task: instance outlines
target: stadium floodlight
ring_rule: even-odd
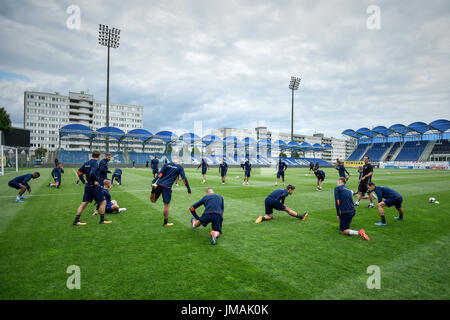
[[[98,40],[100,45],[107,47],[107,83],[106,106],[106,126],[109,126],[109,80],[110,58],[110,48],[118,48],[120,44],[120,29],[114,28],[110,29],[109,27],[105,25],[99,24],[99,33]],[[106,152],[109,152],[109,138],[107,135],[106,140]]]
[[[297,90],[298,90],[301,79],[300,77],[296,77],[292,76],[290,81],[289,88],[292,92],[292,100],[291,119],[291,141],[294,141],[293,134],[294,113],[294,91]]]

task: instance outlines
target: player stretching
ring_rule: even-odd
[[[322,189],[323,182],[325,179],[325,173],[321,170],[315,168],[314,171],[314,173],[317,178],[317,191],[321,191]]]
[[[251,159],[247,159],[244,164],[244,169],[245,173],[244,174],[244,180],[243,184],[245,184],[249,185],[249,180],[252,168],[252,166],[250,160]]]
[[[337,214],[337,218],[340,223],[340,230],[341,234],[348,235],[358,235],[365,239],[365,240],[370,241],[370,239],[365,232],[363,228],[358,231],[350,229],[350,224],[353,218],[356,213],[353,202],[352,195],[353,197],[353,192],[345,186],[347,179],[344,177],[340,177],[337,182],[337,187],[334,188],[335,203]]]
[[[157,157],[155,156],[151,161],[151,167],[153,171],[153,178],[155,178],[158,173],[158,167],[159,161]]]
[[[201,166],[202,170],[202,176],[203,178],[202,183],[203,185],[206,181],[206,174],[209,167],[208,163],[206,161],[202,155],[201,160],[201,162],[199,166],[197,167],[197,171]]]
[[[404,213],[402,208],[402,204],[403,198],[399,193],[392,189],[387,187],[381,186],[377,186],[373,183],[371,181],[368,185],[369,195],[373,192],[377,195],[378,201],[377,208],[379,212],[382,221],[374,224],[378,225],[383,226],[387,225],[385,217],[384,207],[388,207],[395,206],[400,216],[394,218],[400,220],[404,220],[403,215]]]
[[[116,168],[111,178],[111,183],[115,183],[114,182],[115,179],[117,183],[117,185],[122,185],[121,182],[122,170],[118,168]]]
[[[51,175],[53,178],[55,183],[50,183],[49,182],[48,187],[52,187],[59,188],[61,184],[61,177],[63,170],[62,171],[63,166],[62,163],[58,162],[57,166],[53,169]]]
[[[362,169],[362,172],[358,188],[358,195],[356,203],[355,201],[355,206],[359,206],[359,201],[363,198],[363,194],[367,192],[368,190],[368,185],[371,181],[373,174],[373,167],[369,162],[369,156],[365,155],[367,156],[364,156],[364,163],[365,163]],[[373,200],[373,196],[370,192],[368,195],[370,202],[370,203],[367,208],[372,208],[374,207]]]
[[[105,156],[105,158],[101,160],[98,166],[99,171],[98,172],[98,176],[100,179],[99,183],[103,188],[103,180],[107,179],[107,174],[109,173],[113,173],[109,170],[108,165],[108,163],[111,159],[111,153],[107,153]]]
[[[222,162],[219,166],[219,174],[221,175],[222,179],[222,184],[225,184],[226,176],[228,168],[228,166],[224,158],[223,158]]]
[[[120,208],[116,200],[111,200],[111,198],[110,191],[112,187],[112,183],[110,180],[106,179],[104,181],[104,185],[102,191],[105,197],[106,202],[105,207],[105,213],[114,213],[118,212],[120,213],[126,211],[126,208]],[[97,215],[98,213],[99,206],[97,203],[97,207],[93,214],[93,215]]]
[[[210,223],[212,224],[211,237],[211,245],[216,245],[218,237],[222,234],[222,226],[224,207],[224,200],[222,196],[215,194],[213,188],[207,188],[206,195],[199,201],[191,206],[190,209],[191,213],[193,216],[191,219],[191,224],[194,229],[202,225],[205,227]],[[206,206],[201,217],[198,216],[195,210],[196,209],[202,205]]]
[[[82,167],[83,171],[87,173],[86,174],[87,181],[86,181],[84,193],[82,202],[77,210],[76,217],[72,225],[78,226],[82,226],[87,224],[80,221],[80,217],[82,213],[88,204],[94,200],[99,204],[100,220],[99,224],[107,224],[112,222],[104,219],[105,207],[106,201],[103,193],[102,188],[99,183],[100,179],[98,175],[99,173],[99,167],[97,162],[100,157],[100,151],[93,151],[91,157],[92,159],[84,163]]]
[[[182,166],[174,162],[170,162],[162,167],[158,175],[153,179],[152,184],[152,190],[150,196],[150,201],[155,203],[161,194],[162,194],[164,206],[164,221],[163,226],[171,226],[174,224],[168,222],[172,190],[172,186],[178,176],[181,175],[183,181],[187,188],[188,194],[191,195],[191,190],[183,168]]]
[[[344,165],[341,161],[337,160],[336,170],[338,171],[340,177],[344,177],[347,181],[351,175],[350,174],[346,169]],[[346,175],[347,173],[347,177]]]
[[[35,172],[32,174],[27,174],[20,176],[17,177],[13,179],[8,182],[8,186],[15,189],[19,190],[19,193],[16,198],[15,202],[20,203],[24,201],[21,201],[27,198],[22,195],[28,190],[29,193],[31,193],[31,188],[28,183],[31,179],[36,179],[40,177],[40,173],[39,172]]]
[[[263,221],[269,220],[273,220],[273,209],[281,211],[286,211],[290,215],[296,218],[298,218],[304,221],[308,214],[307,210],[303,215],[300,215],[291,209],[287,207],[284,203],[286,197],[292,194],[295,189],[295,186],[289,184],[285,189],[279,189],[272,192],[265,200],[265,216],[259,216],[255,221],[257,224]]]
[[[277,185],[280,177],[282,178],[283,185],[284,185],[285,179],[285,172],[287,168],[287,164],[280,158],[278,163],[277,166],[278,170],[277,172],[277,176],[276,180],[275,185]]]

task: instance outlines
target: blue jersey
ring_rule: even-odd
[[[317,172],[315,172],[315,174],[318,180],[324,180],[325,178],[325,173],[321,170],[317,170]]]
[[[345,169],[344,165],[340,164],[342,165],[340,165],[335,169],[338,170],[340,178],[341,177],[345,177],[345,174],[346,172],[348,176],[349,174],[349,172]]]
[[[200,164],[197,169],[201,167],[202,167],[202,171],[206,170],[209,166],[207,162],[206,163],[205,159],[202,159],[201,163]]]
[[[28,190],[29,188],[30,190],[30,186],[28,184],[28,180],[29,182],[32,178],[33,177],[32,174],[27,174],[20,176],[13,179],[9,182],[13,182],[26,186]]]
[[[222,162],[221,164],[220,162],[219,169],[219,173],[223,174],[224,175],[225,175],[228,169],[228,166],[226,162]]]
[[[107,179],[107,174],[112,172],[108,170],[108,160],[104,159],[102,159],[99,164],[98,167],[98,174],[97,172],[98,177],[104,180],[105,179]]]
[[[118,168],[116,168],[113,174],[113,176],[114,176],[118,177],[122,175],[122,170]]]
[[[338,186],[334,188],[335,203],[337,214],[338,216],[344,213],[349,213],[354,211],[353,197],[353,193],[350,189],[343,185],[339,186]]]
[[[251,167],[252,167],[250,162],[248,160],[244,163],[244,167],[245,171],[251,171]]]
[[[378,200],[378,202],[382,202],[383,201],[382,199],[396,198],[400,198],[401,196],[399,193],[392,189],[387,187],[381,186],[376,186],[374,192],[376,193]]]
[[[289,191],[288,193],[287,189],[279,189],[274,191],[265,199],[269,199],[273,201],[277,202],[281,201],[281,203],[284,203],[286,197],[289,196]]]
[[[103,188],[102,191],[105,197],[105,199],[107,203],[111,202],[111,197],[110,193],[107,189]]]
[[[221,215],[223,215],[224,209],[224,201],[223,197],[217,194],[208,194],[205,196],[199,201],[191,206],[191,211],[193,211],[202,205],[206,206],[205,207],[203,214],[213,213]]]
[[[100,183],[101,179],[98,175],[98,165],[97,160],[93,159],[91,159],[83,164],[83,166],[78,170],[81,172],[85,174],[87,179],[87,184],[90,185],[94,185],[96,181]]]
[[[181,165],[171,162],[172,163],[165,164],[162,168],[157,176],[153,179],[152,183],[159,182],[156,184],[161,185],[170,188],[171,188],[173,184],[179,175],[180,175],[183,181],[187,188],[189,193],[191,193],[191,190],[183,168]]]
[[[159,161],[158,159],[152,159],[151,162],[151,167],[152,169],[156,169],[157,171],[158,167]]]
[[[54,163],[55,161],[55,167],[56,167],[59,161],[58,158],[55,158]]]
[[[58,179],[61,180],[61,178],[62,170],[60,168],[56,167],[52,170],[52,173],[51,174],[54,179]]]
[[[278,163],[278,172],[282,172],[286,170],[287,168],[287,164],[284,162],[282,161]]]

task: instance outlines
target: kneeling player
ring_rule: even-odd
[[[105,213],[111,213],[122,212],[126,211],[126,208],[120,208],[116,200],[111,200],[111,198],[110,191],[112,187],[112,183],[111,181],[106,179],[105,181],[104,179],[104,185],[102,191],[105,197],[106,202],[105,207]],[[98,214],[99,205],[98,203],[96,209],[93,214],[94,215]]]
[[[350,224],[353,218],[356,213],[352,198],[353,196],[353,192],[345,186],[347,179],[346,177],[340,177],[334,190],[336,211],[337,211],[337,218],[340,223],[340,230],[341,234],[348,235],[359,235],[365,239],[365,240],[370,241],[370,239],[365,232],[363,228],[358,231],[350,229]]]
[[[117,183],[117,185],[121,185],[121,180],[122,170],[118,168],[116,168],[113,174],[111,179],[113,184],[115,179]]]
[[[304,221],[309,213],[307,212],[301,215],[284,205],[285,198],[293,193],[295,186],[289,184],[285,189],[279,189],[272,192],[265,200],[265,216],[260,216],[256,219],[255,223],[260,223],[260,222],[273,219],[273,209],[281,211],[286,211],[290,215],[296,218],[298,218]]]
[[[323,182],[325,178],[325,173],[323,171],[316,168],[314,169],[314,173],[317,178],[317,190],[319,191],[323,190],[322,189]]]
[[[400,220],[404,220],[403,215],[404,213],[402,208],[402,204],[403,198],[399,193],[392,189],[387,187],[381,186],[377,186],[373,183],[371,181],[368,185],[368,189],[370,193],[374,191],[377,196],[378,200],[377,208],[379,212],[382,221],[374,224],[383,226],[387,225],[385,218],[384,207],[388,207],[395,206],[400,216],[394,218]]]
[[[58,162],[56,167],[52,170],[52,174],[51,174],[53,178],[55,183],[50,183],[49,182],[48,187],[52,187],[59,188],[61,184],[61,178],[63,170],[63,166],[61,162]]]
[[[190,210],[193,216],[191,219],[192,228],[196,228],[202,225],[205,227],[210,223],[212,224],[211,237],[211,245],[216,245],[218,237],[222,234],[222,226],[224,207],[224,201],[222,196],[215,194],[213,188],[207,188],[206,195],[199,201],[191,206]],[[198,216],[195,210],[196,209],[202,205],[206,206],[201,217]]]
[[[31,179],[36,179],[40,177],[40,173],[39,172],[35,172],[32,174],[27,174],[17,177],[13,179],[8,182],[8,186],[15,189],[19,190],[19,193],[16,198],[15,202],[21,203],[23,199],[26,199],[23,195],[27,189],[30,194],[31,192],[31,188],[28,183]]]

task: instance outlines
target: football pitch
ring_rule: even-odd
[[[0,178],[0,299],[450,299],[449,247],[450,243],[450,171],[375,169],[373,181],[378,185],[389,186],[402,194],[406,221],[393,220],[397,213],[394,208],[386,209],[387,227],[373,225],[380,220],[377,209],[367,209],[368,200],[363,200],[351,225],[352,229],[364,228],[371,239],[370,243],[357,236],[344,236],[339,233],[333,191],[338,177],[336,169],[324,169],[326,177],[322,192],[315,191],[316,179],[306,168],[288,168],[285,181],[296,186],[294,194],[286,198],[286,205],[300,213],[310,211],[306,222],[293,218],[284,212],[274,212],[275,220],[254,224],[255,219],[264,213],[264,199],[272,191],[283,186],[274,187],[275,176],[271,169],[253,168],[249,186],[242,186],[243,170],[235,168],[229,170],[227,183],[222,186],[217,168],[209,169],[207,184],[201,185],[201,171],[193,169],[185,169],[193,192],[189,197],[184,185],[174,186],[169,221],[175,224],[171,227],[163,227],[162,198],[156,203],[149,202],[151,169],[123,169],[123,186],[113,186],[111,194],[127,212],[106,216],[114,223],[100,226],[98,216],[92,217],[93,205],[89,205],[81,219],[88,225],[76,227],[72,224],[83,194],[83,185],[75,186],[76,177],[72,168],[65,168],[60,189],[48,188],[51,169],[39,169],[41,177],[30,182],[32,193],[24,203],[14,203],[16,191],[6,185],[17,173],[11,172]],[[209,231],[211,227],[191,229],[189,206],[204,196],[206,187],[213,187],[225,200],[223,233],[216,246],[211,246]],[[69,290],[66,285],[68,277],[67,268],[72,265],[79,266],[81,274],[81,289]],[[381,289],[367,289],[367,268],[374,265],[380,268]],[[356,169],[349,168],[352,175],[347,186],[353,190],[357,189]],[[440,204],[427,203],[430,196],[437,198]],[[34,170],[23,170],[20,175]]]

